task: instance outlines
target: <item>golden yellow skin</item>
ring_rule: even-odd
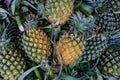
[[[55,23],[57,22],[59,17],[60,17],[60,23],[58,24],[62,25],[67,21],[68,21],[70,16],[73,12],[74,4],[74,0],[47,0],[46,9],[46,13],[50,22]]]
[[[70,35],[67,33],[65,34],[61,37],[60,38],[60,39],[57,43],[57,54],[56,52],[58,62],[60,63],[62,61],[63,64],[66,65],[74,63],[81,55],[82,57],[83,52],[85,48],[85,41],[83,39],[73,35],[74,34],[70,34]]]
[[[35,28],[28,30],[27,31],[23,33],[22,37],[22,41],[24,50],[27,54],[27,55],[29,58],[37,63],[40,63],[42,61],[40,60],[46,59],[50,56],[52,51],[50,41],[46,34],[42,30]]]

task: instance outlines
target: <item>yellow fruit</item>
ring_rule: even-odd
[[[60,38],[60,39],[57,43],[57,53],[56,53],[57,55],[57,59],[60,64],[61,60],[63,64],[66,65],[74,63],[81,55],[82,57],[83,52],[85,48],[85,43],[84,39],[80,38],[76,35],[65,33],[67,34],[65,34],[61,37]]]
[[[74,5],[74,0],[47,0],[46,9],[46,13],[50,22],[55,23],[57,22],[59,17],[60,17],[60,23],[58,24],[62,25],[68,20],[73,11]]]

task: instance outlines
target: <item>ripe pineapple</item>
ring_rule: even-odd
[[[46,9],[46,13],[50,22],[55,23],[58,21],[58,20],[60,16],[60,23],[58,24],[62,25],[68,20],[73,11],[74,5],[74,0],[47,0]]]
[[[2,26],[0,26],[0,73],[1,73],[0,75],[6,80],[16,80],[23,72],[25,68],[24,58],[22,56],[20,51],[16,50],[13,46],[14,46],[12,42],[11,43],[11,38],[12,38],[11,34],[8,34],[12,31],[9,29],[10,30],[6,29],[9,27],[6,28]]]
[[[98,66],[98,67],[100,70],[104,75],[113,76],[120,77],[120,50],[108,49],[109,50],[105,50],[102,54],[100,58],[100,60]]]
[[[26,21],[27,21],[25,24],[26,30],[27,31],[23,32],[22,37],[22,43],[23,49],[29,58],[37,63],[39,63],[42,61],[40,60],[46,59],[50,56],[52,51],[50,41],[46,34],[44,33],[46,32],[44,32],[38,28],[38,26],[37,21],[35,21],[37,17],[35,15],[31,14],[30,14],[26,17]]]
[[[120,15],[120,14],[112,13],[114,12],[108,11],[110,12],[105,12],[103,13],[98,15],[95,23],[99,28],[100,26],[99,30],[100,32],[107,31],[109,32],[114,31],[120,28],[119,24],[120,26],[120,17],[119,19]]]
[[[81,55],[82,57],[83,52],[85,48],[85,40],[82,38],[81,38],[77,35],[67,33],[65,34],[64,35],[60,37],[60,39],[57,43],[57,54],[56,52],[57,56],[57,59],[60,64],[61,60],[63,61],[61,62],[65,65],[71,64],[75,62]]]
[[[74,28],[74,33],[71,34],[67,33],[63,35],[57,43],[57,59],[59,63],[62,59],[62,63],[66,65],[74,63],[78,58],[80,58],[84,61],[90,61],[95,59],[100,56],[101,52],[105,49],[105,45],[107,44],[107,40],[105,36],[103,34],[99,34],[93,35],[93,31],[95,31],[92,29],[96,28],[91,24],[93,23],[90,23],[92,19],[91,20],[88,18],[82,16],[84,15],[81,15],[78,11],[77,15],[73,15],[72,18],[74,20],[71,20],[73,28]],[[60,58],[61,55],[61,59]],[[88,24],[85,24],[86,23]]]

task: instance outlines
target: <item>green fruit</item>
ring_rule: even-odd
[[[104,75],[113,76],[120,77],[120,50],[116,50],[110,49],[109,50],[105,50],[102,54],[100,58],[100,60],[98,66],[98,67],[100,70]]]

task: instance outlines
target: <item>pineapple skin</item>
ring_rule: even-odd
[[[56,52],[57,57],[56,55],[58,63],[60,63],[62,60],[62,62],[64,65],[68,65],[74,63],[78,58],[79,60],[80,55],[81,57],[85,48],[85,42],[83,38],[79,38],[79,37],[72,34],[65,33],[64,35],[60,37],[60,39],[57,43],[57,54]]]
[[[107,46],[107,38],[102,34],[97,34],[95,35],[90,38],[86,40],[86,44],[84,52],[82,58],[81,56],[83,62],[84,61],[90,61],[94,60],[99,57],[101,57],[99,56],[103,53],[101,52],[104,51]]]
[[[47,0],[46,7],[46,13],[48,17],[48,20],[53,23],[55,23],[59,20],[58,19],[60,15],[60,23],[58,24],[62,25],[68,20],[69,20],[70,15],[73,13],[74,4],[74,0]]]
[[[108,3],[107,1],[106,5],[108,9],[114,11],[118,11],[119,9],[120,4],[120,0],[108,0]]]
[[[24,72],[25,68],[25,63],[24,59],[19,51],[15,50],[11,49],[13,50],[6,51],[8,50],[4,50],[0,55],[0,72],[2,77],[6,80],[15,80]]]
[[[111,49],[104,51],[101,56],[100,59],[98,66],[98,67],[103,74],[106,75],[111,76],[120,77],[120,50],[115,50],[115,51]]]
[[[32,60],[36,62],[36,63],[40,63],[43,59],[47,59],[51,54],[52,51],[51,46],[49,39],[45,33],[45,32],[42,31],[42,30],[35,28],[28,30],[23,33],[22,38],[22,43],[23,49],[28,57]]]
[[[109,32],[117,30],[120,28],[120,17],[119,19],[120,15],[120,14],[113,13],[112,11],[107,11],[109,12],[105,12],[103,13],[98,15],[95,23],[99,28],[99,32],[105,32],[105,31]]]

